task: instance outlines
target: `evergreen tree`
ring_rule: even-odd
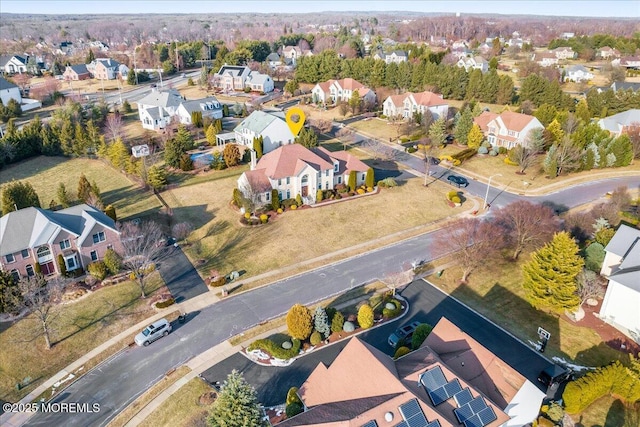
[[[575,113],[576,117],[581,120],[584,124],[588,124],[589,123],[591,118],[591,114],[588,107],[587,101],[584,98],[580,100],[576,106]]]
[[[629,136],[624,134],[613,139],[610,143],[607,148],[609,153],[615,155],[615,160],[612,166],[619,167],[626,166],[630,165],[633,158],[633,148],[630,141]]]
[[[472,113],[468,107],[463,110],[463,111],[456,125],[454,133],[456,140],[460,143],[466,145],[468,144],[468,135],[471,130],[473,126],[473,120]]]
[[[358,90],[354,90],[349,100],[349,105],[352,111],[353,116],[354,115],[358,113],[360,109],[361,101],[360,95]]]
[[[325,310],[322,306],[317,306],[314,316],[314,326],[315,330],[321,334],[325,340],[329,336],[331,332],[327,314]]]
[[[547,104],[543,104],[535,111],[533,115],[540,121],[543,126],[548,127],[557,115],[558,111],[555,106]]]
[[[577,294],[577,277],[585,263],[579,255],[579,248],[568,232],[561,232],[554,235],[553,240],[537,251],[533,253],[529,262],[523,266],[523,286],[525,290],[527,299],[535,308],[548,307],[556,311],[571,310],[576,309],[580,303],[580,299]]]
[[[189,131],[182,125],[180,125],[176,136],[166,143],[164,156],[165,162],[170,166],[174,168],[179,168],[182,155],[186,153],[189,150],[193,148],[193,138]]]
[[[95,60],[95,56],[92,49],[89,49],[89,51],[85,60],[85,63],[88,64],[89,64]]]
[[[151,186],[155,190],[159,190],[167,184],[166,170],[162,167],[154,165],[148,169],[147,174],[147,184]]]
[[[240,157],[240,152],[238,146],[234,144],[227,144],[224,149],[223,154],[224,162],[228,168],[229,167],[235,166],[239,163]]]
[[[348,181],[349,190],[351,191],[355,191],[356,190],[357,182],[357,173],[355,170],[351,170],[349,174]]]
[[[375,178],[374,169],[370,167],[370,168],[367,169],[365,181],[365,185],[369,188],[373,188],[375,184]]]
[[[446,124],[444,118],[441,117],[432,123],[429,129],[428,135],[431,140],[433,145],[437,146],[441,146],[445,144],[446,140]]]
[[[77,192],[77,198],[84,203],[88,200],[91,193],[91,185],[86,176],[82,173],[79,178]]]
[[[16,181],[14,180],[2,186],[2,194],[1,198],[2,204],[2,214],[5,215],[10,212],[28,207],[41,207],[38,196],[31,184],[28,182]]]
[[[125,169],[130,156],[128,149],[124,143],[121,138],[117,138],[112,144],[108,145],[107,153],[109,160],[115,168],[122,170]]]
[[[546,129],[551,136],[552,138],[552,142],[557,143],[561,142],[564,136],[564,132],[561,125],[560,124],[555,118],[547,127],[547,129]]]
[[[262,157],[263,153],[263,145],[261,140],[262,136],[258,137],[254,137],[253,142],[253,149],[256,153],[256,158],[259,159]]]
[[[313,329],[313,325],[312,316],[308,308],[300,304],[296,304],[292,306],[287,314],[286,319],[287,327],[289,335],[293,338],[304,340],[309,337]]]
[[[266,425],[262,418],[262,411],[260,407],[255,389],[249,384],[245,380],[240,372],[233,370],[228,376],[221,388],[219,395],[212,405],[208,420],[210,426],[215,427],[263,427]]]
[[[65,185],[63,183],[59,183],[59,185],[57,191],[57,197],[58,201],[63,208],[68,208],[70,205],[69,196],[66,189]]]
[[[484,135],[478,125],[474,123],[469,132],[467,136],[467,144],[469,148],[479,149],[481,145],[484,138]]]
[[[207,142],[211,145],[215,145],[217,141],[216,138],[218,132],[213,122],[212,124],[210,124],[207,130],[205,135],[206,135]]]
[[[20,291],[18,285],[13,276],[9,271],[0,270],[0,313],[8,313],[13,311],[16,307],[16,301],[18,301],[20,297]]]
[[[496,103],[501,104],[510,104],[512,101],[514,93],[514,86],[513,79],[506,75],[500,75],[498,85],[498,90],[496,94]]]
[[[310,128],[303,128],[300,132],[295,141],[296,143],[300,144],[309,149],[313,148],[318,146],[318,137],[316,133]]]

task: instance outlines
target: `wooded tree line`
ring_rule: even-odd
[[[549,42],[548,49],[554,49],[558,47],[571,47],[578,55],[581,59],[590,60],[594,59],[597,49],[607,46],[619,50],[622,55],[634,55],[637,49],[640,49],[640,32],[631,37],[616,36],[609,34],[595,34],[591,36],[585,35],[571,38],[567,40],[563,39],[554,39]]]

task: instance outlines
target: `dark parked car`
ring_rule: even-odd
[[[412,322],[399,328],[393,333],[388,337],[388,342],[391,347],[395,348],[411,338],[416,329],[421,323],[417,321]]]
[[[469,183],[467,179],[461,176],[453,175],[449,175],[447,178],[448,181],[454,185],[458,187],[466,187],[470,184]]]
[[[441,162],[440,161],[439,159],[435,157],[430,157],[430,156],[425,158],[425,162],[427,162],[431,164],[432,165],[437,165]]]
[[[564,382],[569,381],[574,379],[574,374],[571,369],[567,369],[559,365],[553,364],[544,369],[538,376],[538,381],[539,381],[546,386],[550,386],[554,384],[558,384]]]

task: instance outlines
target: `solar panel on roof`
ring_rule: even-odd
[[[436,419],[428,424],[427,427],[441,427],[440,421]]]
[[[420,376],[420,380],[424,387],[429,391],[434,390],[442,386],[447,383],[447,381],[439,365],[426,371]]]
[[[462,387],[461,386],[458,379],[457,378],[452,381],[448,383],[444,386],[448,399],[449,398],[453,397],[458,392],[462,391]]]
[[[483,427],[483,425],[477,413],[470,418],[464,421],[463,424],[467,427]]]
[[[473,398],[472,394],[468,388],[466,388],[457,393],[453,396],[456,403],[458,407],[459,408],[465,405],[470,402]]]
[[[471,408],[474,413],[477,413],[486,408],[487,408],[487,406],[483,398],[479,396],[469,402],[469,404]]]
[[[408,426],[405,421],[401,421],[400,423],[395,426],[396,427],[408,427]]]
[[[468,404],[465,404],[465,405],[459,408],[454,409],[454,413],[456,416],[459,422],[462,422],[461,423],[470,418],[474,415],[474,413]]]
[[[478,413],[478,415],[481,421],[482,421],[482,425],[485,426],[498,419],[492,407],[487,407]]]
[[[437,389],[432,391],[429,391],[428,393],[435,407],[436,406],[442,403],[448,399],[448,397],[444,388],[445,387],[441,387]]]
[[[378,423],[374,420],[371,420],[361,426],[362,427],[378,427],[377,424]]]
[[[399,406],[399,410],[405,421],[406,421],[415,415],[422,412],[422,411],[416,399],[413,399]]]

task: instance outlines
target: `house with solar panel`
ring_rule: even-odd
[[[329,367],[320,362],[297,392],[304,405],[304,412],[279,423],[277,427],[310,426],[336,427],[341,426],[368,427],[512,427],[528,425],[537,418],[545,393],[515,370],[448,320],[442,317],[420,348],[396,360],[356,337],[352,338]]]

